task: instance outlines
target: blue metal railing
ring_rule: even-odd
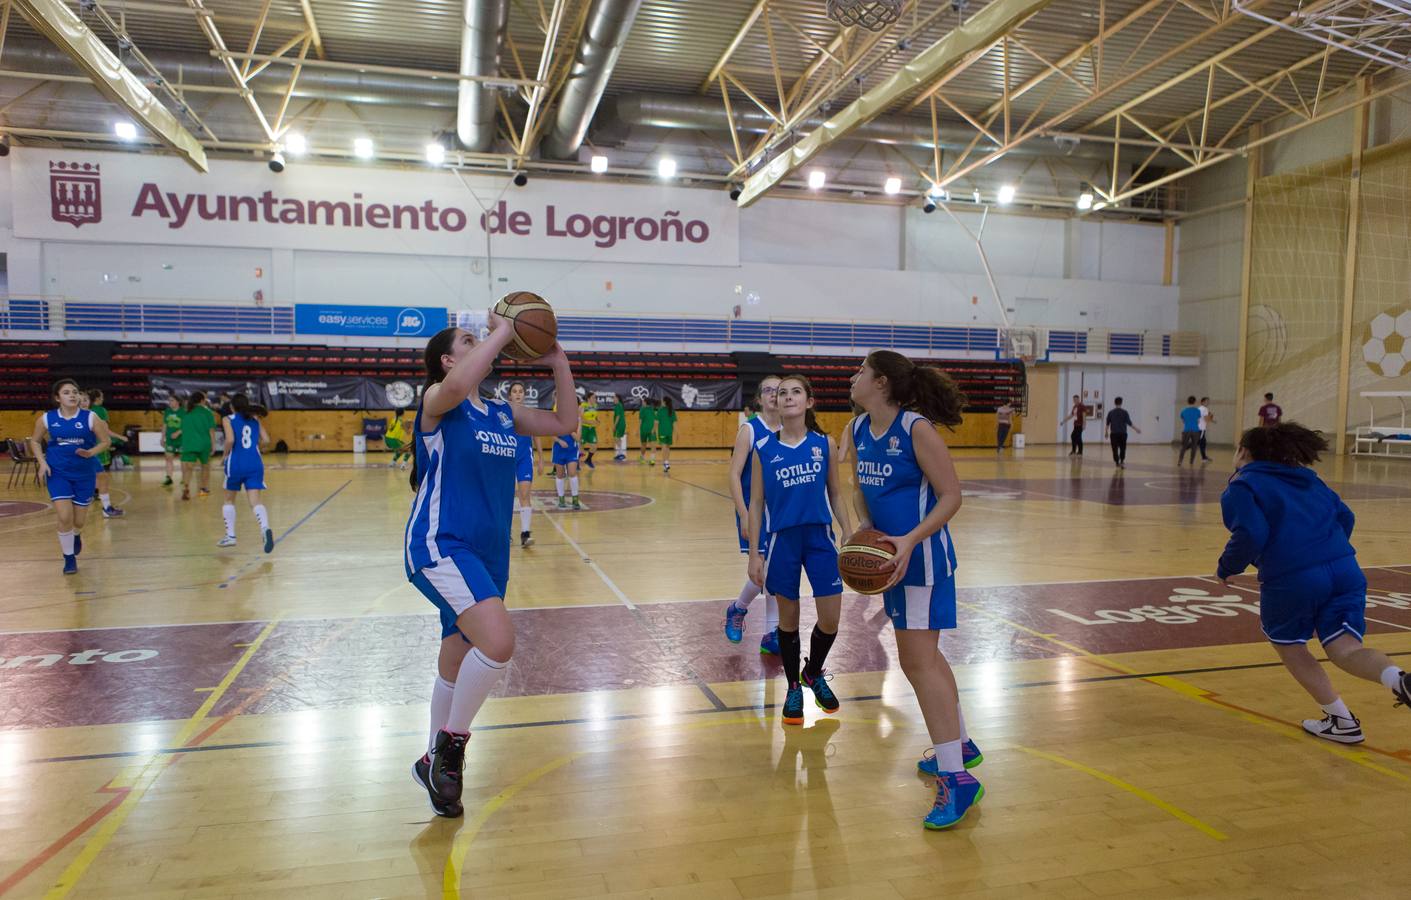
[[[782,350],[864,351],[880,347],[918,353],[963,353],[1008,358],[1020,352],[1042,358],[1060,355],[1199,357],[1199,336],[1189,333],[1060,329],[1023,329],[1022,351],[1013,335],[993,326],[811,320],[751,320],[723,318],[599,314],[564,310],[558,317],[560,339],[570,346],[598,345],[610,349],[644,345],[711,346],[715,348],[772,348]],[[0,332],[82,334],[94,333],[265,336],[296,336],[293,307],[137,301],[110,302],[70,301],[40,297],[0,298]],[[448,321],[455,321],[455,313],[448,310]]]

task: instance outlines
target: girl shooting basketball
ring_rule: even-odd
[[[938,646],[940,630],[956,628],[955,553],[947,526],[961,506],[961,486],[949,453],[933,422],[952,427],[960,423],[965,399],[951,379],[937,369],[921,367],[893,351],[873,351],[851,380],[851,400],[863,412],[848,423],[847,434],[854,446],[858,492],[853,496],[861,526],[878,528],[896,548],[891,586],[883,592],[885,610],[893,621],[901,668],[915,692],[934,747],[935,758],[922,758],[917,767],[936,778],[936,800],[924,823],[929,830],[953,827],[983,795],[983,787],[966,771],[984,759],[965,731],[954,674]]]
[[[107,425],[96,415],[80,408],[80,390],[73,379],[63,379],[55,383],[51,393],[58,407],[38,417],[31,440],[39,474],[45,481],[58,521],[58,538],[64,560],[63,574],[77,573],[76,558],[82,547],[80,533],[94,495],[95,479],[94,458],[110,446]]]
[[[781,717],[785,724],[803,724],[803,685],[811,688],[817,705],[829,715],[837,711],[840,703],[828,685],[824,663],[836,636],[840,617],[842,584],[831,526],[835,514],[845,533],[851,534],[847,510],[842,504],[836,467],[836,446],[814,421],[812,388],[805,376],[789,375],[780,380],[777,396],[782,428],[756,442],[752,462],[749,534],[770,534],[765,552],[751,542],[749,563],[750,577],[779,601],[778,647],[788,686]],[[807,571],[818,618],[810,639],[810,652],[806,665],[800,670],[799,604],[801,575]]]
[[[236,546],[236,508],[234,504],[238,492],[243,488],[263,536],[263,549],[265,553],[273,552],[274,540],[266,508],[262,502],[262,493],[265,489],[264,467],[261,449],[270,439],[259,418],[264,414],[264,408],[250,403],[246,394],[238,393],[231,398],[232,413],[222,419],[222,426],[225,440],[224,471],[224,501],[222,512],[226,534],[218,543],[218,547]]]
[[[756,414],[739,426],[731,456],[730,481],[731,494],[736,508],[736,521],[740,553],[749,554],[752,544],[762,549],[767,543],[767,535],[750,531],[749,509],[752,498],[752,455],[755,444],[779,429],[777,398],[780,376],[768,375],[761,380],[754,401]],[[733,643],[740,643],[743,637],[744,619],[752,602],[763,590],[747,573],[747,578],[736,600],[727,607],[724,626],[725,636]],[[779,616],[777,600],[766,591],[762,592],[765,598],[765,632],[760,641],[760,654],[765,655],[779,655],[777,631]]]
[[[520,520],[520,546],[525,549],[534,545],[531,530],[532,500],[532,482],[538,465],[539,443],[536,437],[516,435],[516,492],[514,505]],[[512,406],[523,406],[527,390],[522,382],[516,381],[509,386],[508,399]]]
[[[480,386],[499,354],[515,335],[508,320],[491,313],[489,334],[481,341],[460,328],[447,328],[430,339],[425,352],[426,381],[414,424],[415,455],[411,481],[416,493],[405,534],[405,567],[408,578],[440,611],[442,640],[431,702],[431,734],[427,753],[414,762],[413,776],[425,789],[438,816],[460,817],[464,755],[472,720],[502,676],[515,648],[514,628],[504,603],[508,577],[510,542],[504,523],[511,515],[515,489],[517,435],[534,436],[571,434],[576,426],[576,407],[565,401],[555,413],[480,397]],[[553,370],[557,397],[573,398],[573,378],[563,351],[557,344],[541,360]]]
[[[1382,653],[1363,645],[1367,583],[1350,541],[1356,518],[1343,501],[1309,468],[1329,446],[1321,435],[1291,421],[1246,430],[1235,459],[1236,470],[1221,498],[1222,518],[1232,534],[1218,563],[1217,574],[1223,583],[1252,564],[1259,570],[1261,627],[1287,670],[1324,710],[1324,718],[1302,721],[1303,730],[1319,738],[1347,745],[1364,741],[1360,723],[1334,689],[1328,675],[1306,646],[1316,633],[1330,661],[1348,673],[1391,690],[1397,705],[1411,706],[1411,677]]]

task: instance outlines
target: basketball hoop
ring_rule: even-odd
[[[902,0],[827,0],[827,12],[830,17],[844,27],[859,26],[874,32],[881,31],[901,18]]]

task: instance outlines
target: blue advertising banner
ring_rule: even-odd
[[[446,308],[312,304],[295,304],[294,329],[296,334],[396,337],[430,337],[448,325],[448,312]]]

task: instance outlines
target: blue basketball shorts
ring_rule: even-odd
[[[1260,605],[1261,626],[1267,638],[1273,643],[1294,645],[1306,643],[1316,634],[1324,645],[1346,633],[1361,641],[1365,632],[1366,579],[1353,555],[1284,574],[1261,584]]]
[[[516,465],[516,483],[532,482],[534,478],[534,461],[532,455],[527,455],[517,459]]]
[[[52,501],[69,500],[76,506],[86,507],[93,501],[96,485],[96,471],[92,470],[84,472],[63,472],[52,470],[45,483]]]
[[[771,595],[796,600],[800,597],[801,577],[806,573],[815,598],[842,594],[843,586],[838,565],[838,553],[829,525],[813,524],[793,527],[769,534],[765,554],[765,591]]]
[[[239,491],[242,487],[247,490],[266,490],[263,466],[258,469],[249,470],[225,471],[224,489],[228,491]]]
[[[566,465],[570,463],[575,463],[578,461],[579,451],[578,445],[576,441],[570,442],[568,447],[566,447],[556,440],[553,445],[551,462],[555,465]]]
[[[503,599],[506,591],[508,577],[498,580],[493,577],[481,559],[469,550],[458,550],[450,556],[442,558],[433,565],[421,569],[412,576],[411,583],[439,610],[442,638],[460,633],[456,623],[459,616],[478,602],[497,597]]]
[[[955,581],[952,577],[938,580],[933,585],[897,585],[883,593],[885,609],[897,630],[940,630],[957,628],[957,599]]]
[[[741,530],[741,521],[737,512],[736,516],[737,532],[737,536],[740,552],[743,554],[749,554],[749,546],[745,539]],[[768,534],[761,534],[756,542],[762,554],[766,550],[768,537]]]

